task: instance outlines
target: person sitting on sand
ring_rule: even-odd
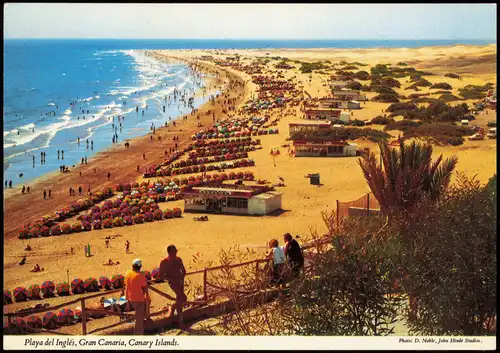
[[[20,262],[19,265],[24,265],[26,262],[26,257],[24,256]]]
[[[33,249],[29,246],[31,245],[27,245],[25,249],[25,251],[30,251]]]

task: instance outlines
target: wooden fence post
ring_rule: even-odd
[[[337,222],[336,226],[339,227],[339,200],[336,200],[336,224]]]
[[[82,335],[87,335],[87,326],[86,319],[87,315],[85,307],[85,298],[82,298],[81,303],[81,309],[82,327]]]
[[[207,268],[205,268],[203,274],[203,285],[204,297],[204,301],[207,302],[207,271],[208,273]]]

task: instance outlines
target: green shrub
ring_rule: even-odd
[[[299,131],[293,134],[290,138],[292,140],[302,140],[306,139],[321,142],[334,140],[339,141],[354,140],[362,138],[366,138],[375,142],[386,140],[391,137],[388,133],[370,128],[331,128],[327,130],[308,132]]]
[[[397,65],[400,66],[408,66],[408,64],[404,62],[398,62]]]
[[[465,99],[481,99],[486,97],[486,93],[493,88],[492,84],[485,84],[484,86],[468,85],[463,88],[459,88],[459,94]]]
[[[362,84],[356,81],[350,81],[346,86],[346,88],[354,90],[361,90],[362,86]]]
[[[392,103],[386,110],[386,111],[391,112],[403,110],[416,110],[419,108],[413,103]]]
[[[416,127],[410,127],[404,130],[404,138],[410,138],[417,137],[424,138],[428,138],[437,145],[461,145],[464,141],[463,136],[468,136],[473,134],[473,130],[467,127],[458,126],[447,123],[426,123]]]
[[[448,94],[443,94],[438,98],[441,100],[447,102],[453,101],[457,101],[461,100],[460,98],[455,96],[456,95]]]
[[[452,73],[446,73],[444,76],[449,78],[460,79],[460,76],[456,74]]]
[[[399,101],[399,100],[397,95],[382,93],[372,98],[372,101],[375,101],[387,103],[398,103]]]
[[[440,89],[451,90],[452,88],[453,87],[449,84],[445,82],[440,82],[442,83],[436,83],[434,84],[429,88],[434,89]]]
[[[395,121],[393,118],[389,118],[382,116],[378,116],[370,120],[372,124],[385,125],[395,123]]]
[[[355,78],[361,80],[369,80],[371,76],[370,75],[367,71],[358,71],[352,76]]]
[[[398,130],[403,132],[410,128],[413,128],[418,127],[422,124],[418,122],[410,120],[400,120],[402,121],[394,122],[390,123],[385,126],[384,130],[387,131]]]

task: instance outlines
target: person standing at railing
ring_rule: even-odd
[[[269,243],[269,247],[270,249],[267,255],[268,258],[272,258],[273,262],[272,272],[271,279],[271,283],[276,284],[282,284],[283,280],[283,276],[285,271],[285,256],[282,249],[279,247],[279,243],[277,239],[272,239]]]
[[[290,266],[293,278],[297,278],[299,275],[301,270],[304,266],[304,259],[301,248],[297,241],[293,239],[290,233],[286,233],[284,236],[285,245],[284,248],[284,254],[287,259],[288,263]]]
[[[134,335],[144,335],[144,322],[149,311],[146,307],[150,302],[147,280],[145,276],[141,273],[142,261],[139,259],[135,259],[132,264],[132,268],[125,273],[125,294],[127,300],[135,311],[135,322]]]
[[[187,300],[187,297],[184,292],[184,280],[186,273],[186,271],[181,258],[177,256],[177,248],[173,245],[169,245],[167,248],[167,257],[161,261],[159,266],[160,272],[160,279],[168,281],[169,285],[176,295],[176,301],[173,308],[177,311],[179,327],[182,329],[183,325],[182,309],[184,304]]]

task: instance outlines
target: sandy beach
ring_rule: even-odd
[[[216,265],[219,251],[239,246],[243,252],[247,247],[257,252],[254,256],[264,256],[265,245],[270,238],[282,239],[282,235],[287,232],[307,240],[312,232],[325,233],[321,212],[334,209],[337,201],[350,201],[363,197],[369,189],[360,170],[357,157],[339,158],[293,158],[286,153],[288,130],[288,123],[302,118],[303,114],[297,106],[276,111],[271,112],[271,119],[278,119],[279,134],[259,136],[263,148],[249,154],[249,158],[255,159],[256,166],[236,169],[235,171],[253,170],[256,178],[277,182],[279,176],[285,180],[285,187],[276,188],[283,193],[283,211],[278,215],[258,217],[223,215],[209,215],[209,222],[195,222],[189,213],[180,218],[119,228],[106,229],[75,234],[26,240],[18,240],[17,233],[23,224],[52,212],[78,198],[69,196],[68,188],[82,185],[85,191],[89,184],[93,191],[125,182],[141,181],[144,167],[163,161],[165,150],[174,146],[173,136],[179,136],[179,149],[189,145],[191,135],[200,130],[195,115],[188,115],[187,121],[179,117],[176,127],[158,128],[152,142],[149,135],[130,140],[130,148],[124,148],[123,143],[97,155],[88,165],[77,166],[69,173],[48,176],[31,185],[31,195],[21,195],[19,187],[6,191],[4,205],[4,288],[11,289],[51,280],[56,283],[66,281],[68,269],[70,279],[125,273],[134,257],[142,258],[144,269],[153,270],[165,255],[165,247],[172,243],[176,244],[188,270],[200,269],[200,263],[212,261]],[[210,50],[162,50],[153,52],[156,58],[174,58],[192,63],[195,58],[205,55],[222,58],[239,53],[242,63],[248,64],[259,58],[285,57],[294,60],[313,62],[322,60],[360,62],[369,66],[360,69],[369,71],[370,67],[380,63],[394,64],[403,61],[416,68],[432,72],[435,76],[425,77],[433,83],[446,81],[453,86],[453,94],[457,95],[458,89],[470,84],[483,85],[488,82],[496,83],[496,46],[463,46],[386,49],[310,49],[226,50],[219,55]],[[485,183],[496,171],[496,138],[479,141],[466,141],[461,146],[435,146],[435,157],[442,153],[445,157],[455,155],[460,159],[456,170]],[[203,114],[209,110],[215,113],[218,120],[225,120],[229,114],[222,114],[224,99],[236,98],[236,106],[241,107],[256,91],[250,75],[230,68],[221,68],[208,61],[198,62],[199,69],[219,73],[218,79],[210,84],[221,87],[229,77],[246,83],[244,88],[226,89],[216,100],[215,105],[208,103],[199,108],[201,129],[212,125],[212,115]],[[266,67],[269,73],[281,71],[285,79],[292,78],[312,97],[324,97],[330,92],[325,82],[331,73],[309,75],[300,73],[299,64],[291,63],[293,69],[279,71],[273,67],[280,60],[272,60]],[[389,104],[369,101],[354,113],[353,119],[368,120],[380,114]],[[496,120],[496,110],[487,110],[488,115],[477,115],[474,124],[485,127],[489,121]],[[323,186],[319,187],[310,184],[304,176],[310,173],[320,173]],[[33,248],[24,267],[18,265],[28,243]],[[183,209],[184,201],[160,203],[161,209],[179,207]],[[366,147],[376,152],[377,146],[372,141],[356,141],[361,149]],[[268,151],[273,148],[279,148],[282,154],[277,157],[275,167]],[[102,238],[114,234],[120,234],[107,249]],[[94,257],[84,257],[83,246],[91,244]],[[449,71],[463,76],[461,81],[442,76]],[[43,200],[42,189],[52,189],[52,200]],[[29,271],[36,262],[46,271],[34,274]],[[109,258],[121,263],[117,266],[102,266]],[[132,254],[125,254],[124,240],[130,241]],[[11,304],[8,310],[23,307],[27,303]],[[408,94],[403,87],[395,90],[401,94]],[[66,254],[72,246],[76,250],[74,255]],[[56,302],[60,297],[43,302]],[[426,93],[429,88],[423,88],[420,93]],[[113,177],[107,181],[107,172]],[[146,162],[141,156],[146,153]],[[368,99],[375,93],[368,93]],[[141,171],[135,170],[139,164]]]

